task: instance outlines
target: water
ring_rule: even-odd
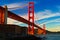
[[[47,34],[45,40],[60,40],[60,34]]]
[[[46,34],[46,38],[43,40],[60,40],[60,34]],[[39,38],[41,36],[42,38],[43,36],[40,35],[40,36],[38,36]],[[2,40],[1,37],[0,40]]]

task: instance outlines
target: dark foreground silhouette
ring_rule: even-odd
[[[8,38],[5,40],[42,40],[42,38],[31,35],[27,35],[27,36],[20,37]]]

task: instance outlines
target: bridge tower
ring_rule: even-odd
[[[3,7],[6,9],[4,11],[3,8],[0,8],[0,24],[7,24],[7,6]],[[2,10],[3,10],[3,11],[2,12]]]
[[[28,11],[28,21],[32,22],[33,24],[34,22],[34,2],[29,2]],[[28,23],[28,34],[33,35],[34,35],[34,24],[30,25],[29,24],[31,23]]]
[[[43,34],[46,35],[46,27],[44,23],[43,26]]]

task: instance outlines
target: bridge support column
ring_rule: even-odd
[[[5,10],[2,8],[0,8],[0,24],[7,24],[7,6],[5,6]]]
[[[34,22],[34,2],[29,2],[28,11],[28,21],[32,22],[33,24]],[[28,23],[28,34],[33,35],[34,35],[34,24],[30,25],[29,24],[31,23]]]
[[[8,9],[6,5],[5,7],[5,11],[4,15],[5,13],[4,17],[5,19],[4,20],[4,24],[7,24],[7,20],[8,14]]]

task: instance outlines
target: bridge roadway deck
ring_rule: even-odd
[[[34,26],[41,29],[42,31],[43,29],[42,28],[34,23],[31,22],[25,19],[20,16],[17,15],[10,11],[8,11],[8,17],[21,22],[31,25],[34,24]],[[0,8],[1,12],[0,13],[6,11],[4,10],[6,9],[0,6]]]

